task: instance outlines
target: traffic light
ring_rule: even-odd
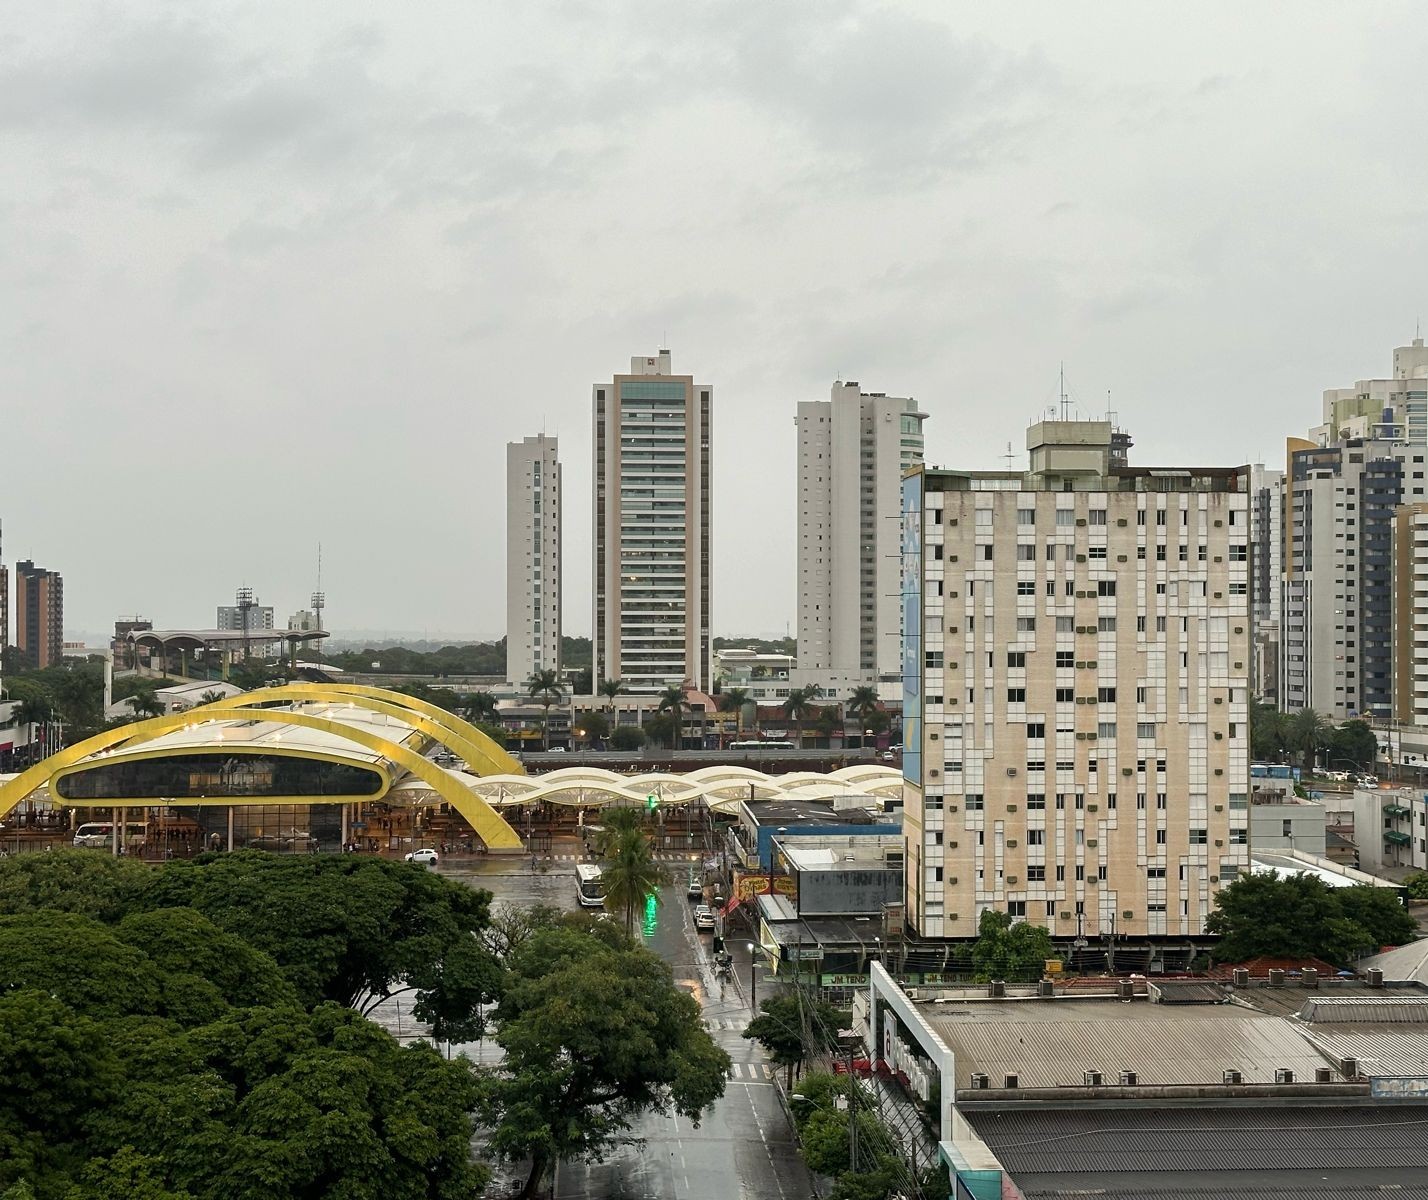
[[[658,800],[657,795],[653,794],[647,795],[647,807],[650,812],[654,812],[658,805]]]

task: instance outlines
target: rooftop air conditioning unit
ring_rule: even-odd
[[[1098,1087],[1102,1085],[1102,1073],[1099,1071],[1085,1071],[1083,1074],[1083,1082],[1085,1086],[1092,1087]]]
[[[1232,970],[1232,984],[1237,988],[1248,988],[1250,981],[1250,974],[1247,968],[1237,967]]]
[[[987,1074],[983,1073],[975,1073],[970,1076],[970,1085],[973,1090],[984,1090],[988,1088],[989,1084],[989,1078]]]
[[[1004,981],[998,980],[994,980],[990,982],[990,996],[994,998],[1004,998],[1006,994],[1006,985]]]
[[[1330,1068],[1326,1067],[1317,1067],[1315,1070],[1315,1083],[1328,1083],[1332,1082],[1332,1072]]]
[[[1276,1084],[1292,1084],[1295,1078],[1293,1070],[1285,1068],[1279,1068],[1275,1070],[1274,1080]]]
[[[1017,1089],[1019,1086],[1019,1074],[1006,1074],[1004,1077],[1004,1087],[1007,1089]]]
[[[1382,988],[1384,985],[1384,980],[1383,971],[1378,968],[1371,968],[1367,970],[1365,977],[1367,985],[1372,988]]]
[[[1301,986],[1305,988],[1317,988],[1319,984],[1319,975],[1317,969],[1313,968],[1304,968],[1301,977]]]
[[[1138,1074],[1134,1071],[1127,1070],[1120,1072],[1119,1081],[1121,1086],[1137,1087],[1138,1079]]]
[[[1118,981],[1117,990],[1118,998],[1123,1001],[1131,1001],[1134,997],[1134,985],[1132,981],[1128,979],[1123,979]]]
[[[1240,1085],[1243,1081],[1241,1072],[1237,1070],[1224,1070],[1222,1076],[1222,1080],[1225,1085]]]
[[[1268,971],[1268,986],[1273,987],[1283,987],[1285,983],[1285,970],[1272,968]]]
[[[1052,981],[1048,979],[1038,980],[1038,996],[1042,998],[1050,998],[1054,996],[1054,985]]]
[[[1340,1070],[1342,1075],[1348,1080],[1353,1080],[1357,1079],[1359,1073],[1358,1068],[1358,1061],[1356,1057],[1344,1057],[1340,1063]]]

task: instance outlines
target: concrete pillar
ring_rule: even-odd
[[[227,807],[227,844],[226,848],[230,853],[234,848],[234,807],[231,805]]]
[[[122,827],[120,821],[120,809],[116,807],[112,810],[112,855],[118,856],[120,847],[121,831]]]
[[[344,850],[349,841],[350,817],[350,810],[351,806],[348,804],[341,805],[341,843]]]

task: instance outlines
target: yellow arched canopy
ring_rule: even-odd
[[[424,781],[462,815],[491,849],[521,849],[519,836],[488,803],[436,765],[410,749],[359,726],[346,725],[339,721],[280,709],[261,711],[261,720],[313,729],[370,749]],[[193,711],[166,715],[97,734],[38,763],[0,787],[0,816],[4,815],[63,769],[75,765],[88,757],[125,744],[142,744],[172,731],[197,724]],[[234,713],[214,716],[216,721],[249,719],[241,708]]]

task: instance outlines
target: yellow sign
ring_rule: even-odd
[[[734,898],[739,901],[749,900],[755,896],[770,893],[770,876],[764,872],[752,874],[739,874],[735,880],[734,891]],[[791,897],[796,894],[793,879],[786,875],[780,875],[774,878],[772,891]]]

